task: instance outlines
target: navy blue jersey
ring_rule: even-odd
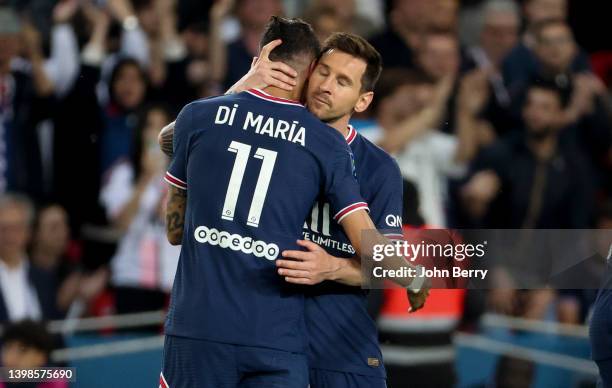
[[[304,305],[303,292],[287,283],[277,273],[274,261],[284,249],[297,249],[296,241],[302,235],[302,226],[316,199],[322,191],[329,198],[334,217],[339,220],[351,212],[368,207],[361,197],[355,177],[350,147],[338,132],[319,121],[297,102],[273,97],[259,90],[250,90],[239,94],[197,101],[186,106],[177,118],[174,136],[174,154],[166,178],[168,182],[187,191],[187,204],[181,252],[166,324],[167,334],[228,343],[300,352],[305,350]]]
[[[332,282],[325,282],[312,288],[307,292],[306,303],[306,321],[309,338],[309,367],[381,377],[385,375],[376,327],[369,315],[366,306],[366,292],[360,288],[346,286]],[[402,178],[396,162],[385,152],[349,127],[349,133],[346,139],[354,153],[357,176],[362,196],[368,202],[371,217],[377,228],[390,238],[402,238]],[[338,257],[350,258],[354,256],[355,252],[341,226],[330,217],[331,203],[323,198],[314,207],[303,231],[304,238],[312,241],[322,246],[331,254]]]
[[[593,310],[590,323],[589,331],[591,343],[591,356],[594,361],[612,360],[612,263],[608,257],[607,261],[606,272],[596,300],[593,305]]]

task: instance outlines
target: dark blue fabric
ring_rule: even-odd
[[[612,266],[608,261],[607,270],[603,282],[593,306],[593,310],[589,330],[589,335],[591,343],[592,359],[595,361],[601,361],[612,360]],[[612,380],[609,380],[608,383],[612,385]],[[609,376],[612,377],[611,371]]]
[[[174,336],[165,336],[162,375],[169,388],[306,388],[308,384],[308,372],[306,356],[300,354],[262,348],[233,345]]]
[[[385,371],[378,342],[378,334],[376,326],[368,312],[366,298],[367,292],[358,287],[351,287],[332,282],[325,282],[320,285],[308,288],[306,294],[306,326],[308,331],[309,367],[385,378]],[[402,235],[401,225],[402,205],[402,180],[399,168],[396,163],[387,153],[358,134],[350,144],[355,157],[357,177],[362,195],[370,207],[370,215],[378,230],[398,237]],[[324,247],[332,256],[350,258],[354,256],[355,252],[341,226],[329,218],[329,206],[323,198],[308,219],[303,234],[305,239],[313,241]],[[367,361],[373,359],[378,360],[372,364]]]
[[[387,387],[385,379],[381,377],[367,376],[320,369],[315,369],[311,368],[309,373],[310,377],[310,388],[385,388]]]
[[[134,124],[132,118],[128,115],[109,112],[105,118],[105,126],[101,135],[101,173],[105,174],[114,163],[123,158],[129,158],[131,154],[134,131]]]
[[[334,129],[320,122],[301,105],[283,102],[273,102],[245,92],[195,102],[184,108],[177,118],[174,135],[174,155],[169,167],[167,179],[180,187],[186,185],[188,193],[182,247],[166,325],[167,334],[214,341],[300,352],[306,351],[303,291],[285,282],[278,274],[274,262],[283,250],[297,249],[296,240],[300,238],[304,222],[321,190],[330,198],[332,212],[362,201],[351,163],[351,152],[344,138]],[[284,138],[271,136],[281,124],[296,128],[285,132]],[[251,212],[257,201],[261,201],[261,214],[255,218]],[[303,128],[303,143],[291,141],[298,132]],[[263,176],[270,176],[267,190],[259,186]],[[243,171],[242,177],[230,185],[234,171]],[[225,206],[232,194],[237,196],[234,206]],[[267,252],[267,256],[255,254],[260,248]],[[265,165],[271,170],[270,175],[263,173]],[[232,125],[223,121],[233,116]],[[254,125],[255,117],[259,117],[259,125]],[[244,166],[239,161],[239,154],[243,157]],[[236,107],[235,114],[228,112]],[[266,159],[260,155],[267,153]]]
[[[242,78],[242,76],[249,71],[252,61],[253,56],[248,51],[242,39],[239,37],[238,39],[230,43],[227,47],[227,68],[224,83],[224,89],[227,90],[235,83]]]

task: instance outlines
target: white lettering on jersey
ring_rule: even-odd
[[[215,124],[224,124],[233,125],[235,114],[239,104],[234,104],[232,109],[226,106],[219,106],[215,118]]]
[[[247,254],[251,254],[259,258],[265,258],[270,261],[274,260],[278,257],[280,249],[275,243],[269,243],[259,240],[254,240],[250,237],[244,237],[238,234],[231,234],[225,231],[220,231],[215,228],[209,228],[205,226],[198,226],[194,232],[194,237],[196,241],[203,244],[207,243],[213,246],[218,246],[224,249],[230,249],[234,251],[240,251]]]
[[[251,112],[247,112],[246,118],[242,126],[243,130],[251,130],[258,134],[285,140],[305,146],[305,142],[306,132],[305,128],[300,126],[298,121],[294,121],[290,124],[289,122],[271,117],[266,118],[262,115],[256,115]]]
[[[401,228],[403,224],[401,216],[390,214],[386,216],[385,220],[386,224],[390,227],[397,227]]]

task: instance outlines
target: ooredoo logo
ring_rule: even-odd
[[[268,260],[275,260],[279,254],[279,247],[273,243],[269,244],[260,240],[254,240],[250,237],[244,237],[238,234],[231,234],[225,231],[220,231],[214,228],[209,228],[205,226],[200,226],[194,230],[194,237],[197,242],[202,243],[207,243],[213,246],[218,246],[225,249],[228,248],[236,251],[240,251],[247,254],[252,254],[259,258],[265,257]]]

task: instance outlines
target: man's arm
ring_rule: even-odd
[[[347,215],[340,223],[356,251],[358,256],[369,255],[373,250],[373,245],[393,245],[392,241],[376,231],[376,228],[368,213],[364,210],[357,210]],[[408,288],[408,296],[411,307],[409,311],[413,312],[422,308],[429,294],[429,279],[422,277],[414,277],[412,278],[395,278],[391,280],[404,287]],[[400,255],[386,255],[380,264],[384,269],[395,270],[404,267],[416,269],[416,267]],[[362,241],[362,231],[366,230],[371,231],[371,241],[366,242]]]
[[[173,138],[174,132],[175,122],[173,121],[162,129],[158,135],[158,142],[161,149],[163,153],[169,157],[173,157]]]
[[[451,94],[454,82],[454,77],[449,75],[438,82],[432,101],[417,114],[404,120],[396,126],[393,131],[385,131],[385,135],[378,145],[389,153],[397,152],[404,148],[408,144],[428,131],[438,126],[446,112],[446,105],[450,94]]]
[[[169,194],[166,209],[166,230],[168,241],[173,245],[180,245],[182,241],[185,217],[185,213],[187,196],[187,191],[176,187],[172,185],[169,185]]]
[[[276,263],[279,275],[284,276],[286,281],[290,283],[308,285],[314,285],[322,282],[328,280],[351,286],[361,286],[362,282],[360,263],[359,258],[354,258],[348,259],[335,257],[326,252],[322,247],[310,241],[304,240],[298,240],[297,244],[308,251],[289,250],[282,253],[285,259],[277,260]]]

